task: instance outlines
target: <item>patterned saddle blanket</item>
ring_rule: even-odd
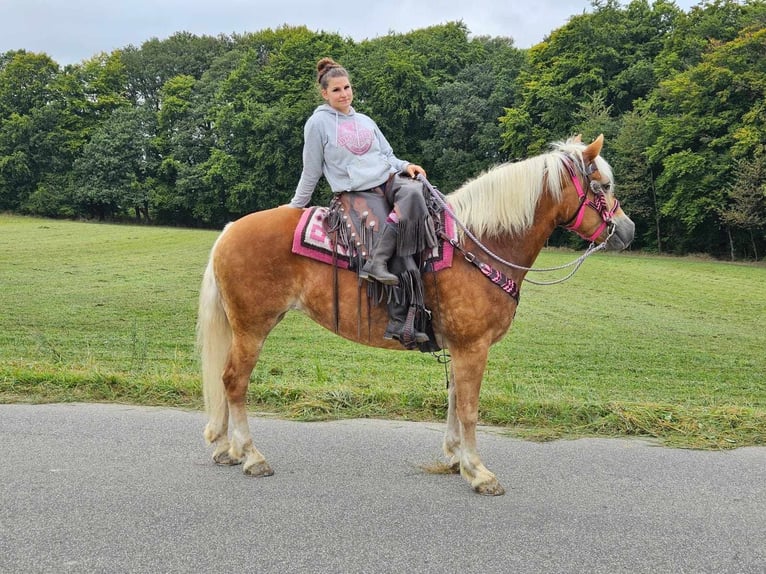
[[[299,221],[294,233],[291,252],[329,264],[335,264],[342,269],[360,269],[372,249],[377,230],[381,229],[388,213],[388,206],[369,192],[345,192],[334,197],[330,207],[314,207],[305,211]],[[440,241],[433,249],[421,255],[421,268],[436,271],[451,267],[454,255],[454,246],[442,236],[457,240],[457,232],[455,222],[447,212],[441,212],[432,214]]]

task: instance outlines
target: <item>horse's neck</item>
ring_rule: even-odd
[[[545,221],[538,221],[531,228],[519,235],[503,234],[499,236],[490,238],[479,238],[480,242],[487,250],[514,266],[504,270],[520,281],[526,274],[526,270],[518,268],[527,268],[531,267],[553,231],[555,226]],[[474,253],[481,258],[482,254],[480,250]],[[507,265],[500,263],[501,268]],[[495,262],[489,262],[494,266]]]
[[[513,164],[491,171],[472,182],[455,194],[461,194],[456,200],[471,207],[474,200],[480,205],[474,211],[481,212],[494,201],[498,202],[496,209],[510,211],[512,215],[505,214],[496,221],[490,222],[486,227],[491,230],[492,237],[479,237],[480,242],[501,258],[520,267],[531,267],[539,253],[554,230],[557,214],[560,209],[558,193],[554,194],[547,188],[547,181],[543,179],[542,190],[535,190],[531,182],[543,178],[547,163],[537,160]],[[537,197],[531,226],[524,228],[529,219],[526,215],[513,216],[513,214],[527,214],[528,200],[521,190],[529,188],[528,193],[533,194]],[[469,223],[481,228],[485,227],[485,221],[480,217]],[[497,226],[505,230],[496,235]]]
[[[536,211],[533,225],[523,233],[522,237],[512,238],[510,248],[519,261],[524,261],[519,266],[531,267],[556,227],[555,218],[558,206],[552,199],[549,193],[545,193],[538,204]],[[521,277],[526,274],[525,270]]]

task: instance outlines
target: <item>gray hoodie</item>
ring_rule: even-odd
[[[351,109],[349,114],[342,114],[327,104],[318,106],[306,123],[304,129],[303,170],[293,198],[289,205],[293,207],[302,207],[308,204],[319,180],[324,174],[333,192],[359,191],[373,188],[385,182],[391,173],[404,170],[410,163],[396,158],[390,145],[373,120],[367,116]]]

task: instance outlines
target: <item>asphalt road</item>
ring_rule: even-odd
[[[277,473],[259,480],[243,476],[241,468],[214,466],[202,437],[203,413],[112,405],[0,405],[0,573],[323,572],[646,573],[766,573],[766,447],[714,452],[669,449],[631,440],[575,440],[541,444],[512,439],[486,428],[479,436],[485,464],[497,474],[508,492],[502,497],[480,497],[457,475],[427,475],[418,466],[438,460],[444,425],[365,420],[305,423],[251,417],[256,443]]]

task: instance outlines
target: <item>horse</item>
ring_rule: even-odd
[[[442,448],[451,472],[460,473],[479,494],[500,495],[505,492],[496,476],[483,463],[477,448],[476,432],[480,390],[490,347],[509,331],[518,301],[489,280],[473,260],[473,252],[481,247],[496,257],[493,268],[519,285],[555,228],[561,225],[606,250],[623,250],[632,242],[635,226],[619,205],[612,188],[612,168],[601,155],[603,140],[602,134],[587,146],[577,137],[551,144],[550,151],[530,158],[496,165],[443,198],[463,230],[455,245],[465,256],[456,256],[451,266],[436,272],[437,281],[424,280],[424,298],[432,313],[432,324],[436,343],[451,354],[446,425]],[[291,252],[292,236],[303,210],[285,205],[247,215],[227,225],[213,244],[200,289],[197,329],[207,421],[203,436],[213,448],[213,462],[222,465],[243,465],[243,474],[260,478],[274,474],[272,468],[252,440],[246,412],[246,390],[266,337],[291,309],[303,312],[318,324],[352,341],[379,348],[403,349],[398,341],[383,339],[388,318],[385,305],[362,306],[361,317],[371,328],[359,330],[357,300],[359,285],[357,274]]]

